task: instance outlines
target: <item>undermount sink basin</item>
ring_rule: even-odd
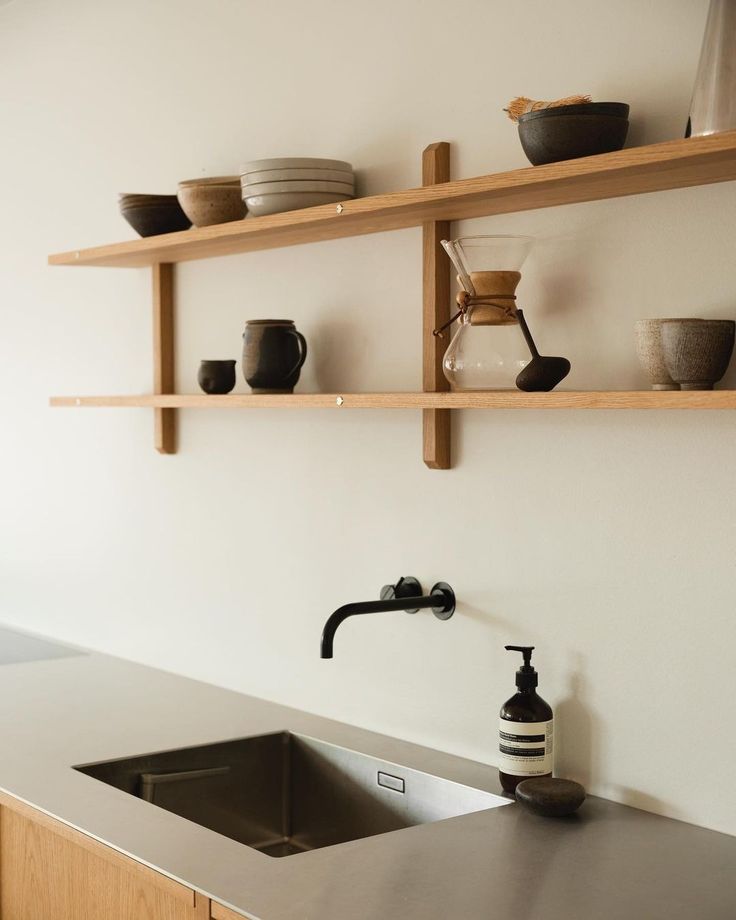
[[[509,804],[509,799],[291,732],[279,732],[250,738],[75,767],[79,771],[273,857],[282,857]]]

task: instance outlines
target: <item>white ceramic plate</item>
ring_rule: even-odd
[[[251,184],[244,181],[242,187],[243,196],[254,196],[271,194],[307,192],[343,193],[350,195],[354,195],[354,185],[349,183],[311,181],[292,181],[257,183]]]
[[[249,213],[255,216],[261,216],[321,205],[335,203],[351,199],[353,195],[322,192],[286,192],[288,193],[272,194],[244,197]]]
[[[350,171],[309,168],[296,168],[292,169],[275,169],[250,172],[241,176],[241,180],[246,180],[250,183],[281,181],[333,181],[351,184],[354,182],[354,174]]]
[[[265,170],[301,168],[315,169],[328,169],[353,172],[352,165],[344,161],[316,158],[310,158],[288,157],[286,158],[275,158],[256,160],[247,162],[240,168],[241,175]]]

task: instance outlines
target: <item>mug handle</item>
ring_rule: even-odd
[[[296,364],[289,372],[287,376],[289,377],[301,368],[305,362],[307,357],[307,345],[306,340],[302,334],[296,329],[288,330],[288,332],[297,338],[299,344],[300,356]]]

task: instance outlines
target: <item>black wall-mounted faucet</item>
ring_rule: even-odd
[[[400,579],[396,585],[387,585],[382,588],[379,601],[358,602],[341,606],[330,616],[325,625],[321,640],[321,658],[333,658],[333,638],[337,629],[344,620],[352,616],[382,612],[402,611],[413,614],[422,609],[430,608],[438,619],[447,620],[454,614],[456,602],[454,591],[447,583],[439,582],[432,587],[429,595],[424,596],[421,584],[416,578],[408,576]]]

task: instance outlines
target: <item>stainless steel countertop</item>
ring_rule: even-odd
[[[73,765],[284,730],[298,732],[494,792],[499,791],[496,769],[288,708],[103,655],[93,654],[0,666],[0,789],[252,918],[262,920],[587,920],[732,920],[736,915],[736,838],[590,797],[577,817],[555,821],[530,816],[516,804],[280,859],[273,859],[73,770]]]

